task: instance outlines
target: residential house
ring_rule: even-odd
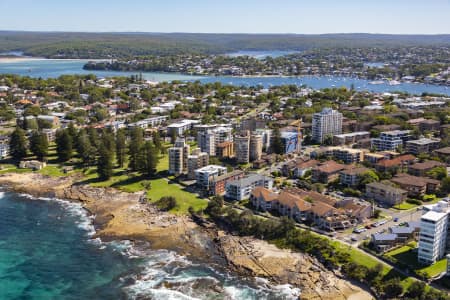
[[[382,252],[384,252],[400,244],[400,242],[397,238],[397,234],[389,233],[384,233],[380,234],[372,234],[371,237],[371,242],[376,250]]]

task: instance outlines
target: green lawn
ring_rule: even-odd
[[[17,167],[17,166],[13,164],[6,163],[4,164],[0,164],[0,174],[11,173],[25,173],[32,172],[32,170],[30,169],[21,169]]]
[[[168,170],[169,164],[169,158],[168,154],[163,154],[159,156],[159,160],[158,164],[156,168],[157,172],[162,172]]]
[[[404,202],[398,205],[396,205],[392,208],[399,210],[407,210],[412,209],[418,207],[418,205],[409,203],[408,202]]]
[[[385,253],[384,256],[390,259],[401,267],[407,267],[419,275],[424,274],[427,278],[431,278],[438,275],[446,270],[446,259],[443,259],[430,266],[424,266],[420,264],[417,259],[417,243],[413,242],[401,247]]]
[[[207,204],[207,200],[198,198],[196,195],[186,191],[181,188],[178,184],[170,183],[163,178],[156,179],[150,180],[151,186],[150,190],[146,193],[151,202],[155,202],[164,196],[171,196],[175,197],[177,201],[177,205],[171,212],[178,214],[185,214],[188,212],[188,208],[191,206],[196,210],[202,209],[206,208]]]
[[[51,166],[49,165],[44,168],[38,171],[38,173],[49,176],[54,177],[58,177],[64,176],[68,175],[64,173],[60,168],[56,166]]]

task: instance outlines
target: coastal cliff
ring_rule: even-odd
[[[278,248],[267,242],[247,237],[237,237],[218,230],[214,227],[203,228],[186,216],[179,216],[160,211],[153,205],[145,201],[144,192],[127,193],[111,188],[96,188],[78,183],[79,177],[66,177],[54,178],[32,173],[22,174],[11,173],[0,175],[0,185],[7,186],[14,191],[40,197],[54,197],[79,202],[94,216],[94,224],[96,228],[96,237],[106,240],[146,240],[153,249],[167,249],[200,261],[203,263],[216,262],[243,276],[265,278],[275,284],[290,284],[301,289],[301,299],[373,299],[370,294],[340,277],[327,269],[318,261],[309,255]]]

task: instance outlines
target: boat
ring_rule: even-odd
[[[387,83],[392,86],[393,85],[400,85],[401,83],[400,82],[395,80],[392,80]]]
[[[377,85],[384,84],[384,81],[382,80],[375,80],[377,81],[372,81],[368,83],[372,85]]]

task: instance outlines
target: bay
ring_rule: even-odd
[[[142,72],[143,78],[153,81],[171,81],[175,80],[190,81],[198,80],[203,83],[219,82],[223,84],[229,84],[241,86],[251,86],[260,85],[266,87],[290,84],[301,86],[304,85],[316,89],[339,87],[355,88],[356,90],[378,92],[392,92],[399,91],[419,95],[423,93],[429,93],[450,95],[450,88],[446,86],[434,85],[418,83],[401,83],[397,85],[389,85],[388,83],[376,84],[370,84],[368,80],[354,78],[335,76],[311,76],[289,77],[271,77],[269,76],[259,77],[195,76],[173,73]],[[62,75],[83,74],[94,74],[100,77],[129,76],[138,74],[138,72],[99,71],[83,70],[83,66],[88,60],[35,59],[34,59],[8,59],[4,60],[0,60],[0,74],[14,74],[39,78],[55,78]]]

